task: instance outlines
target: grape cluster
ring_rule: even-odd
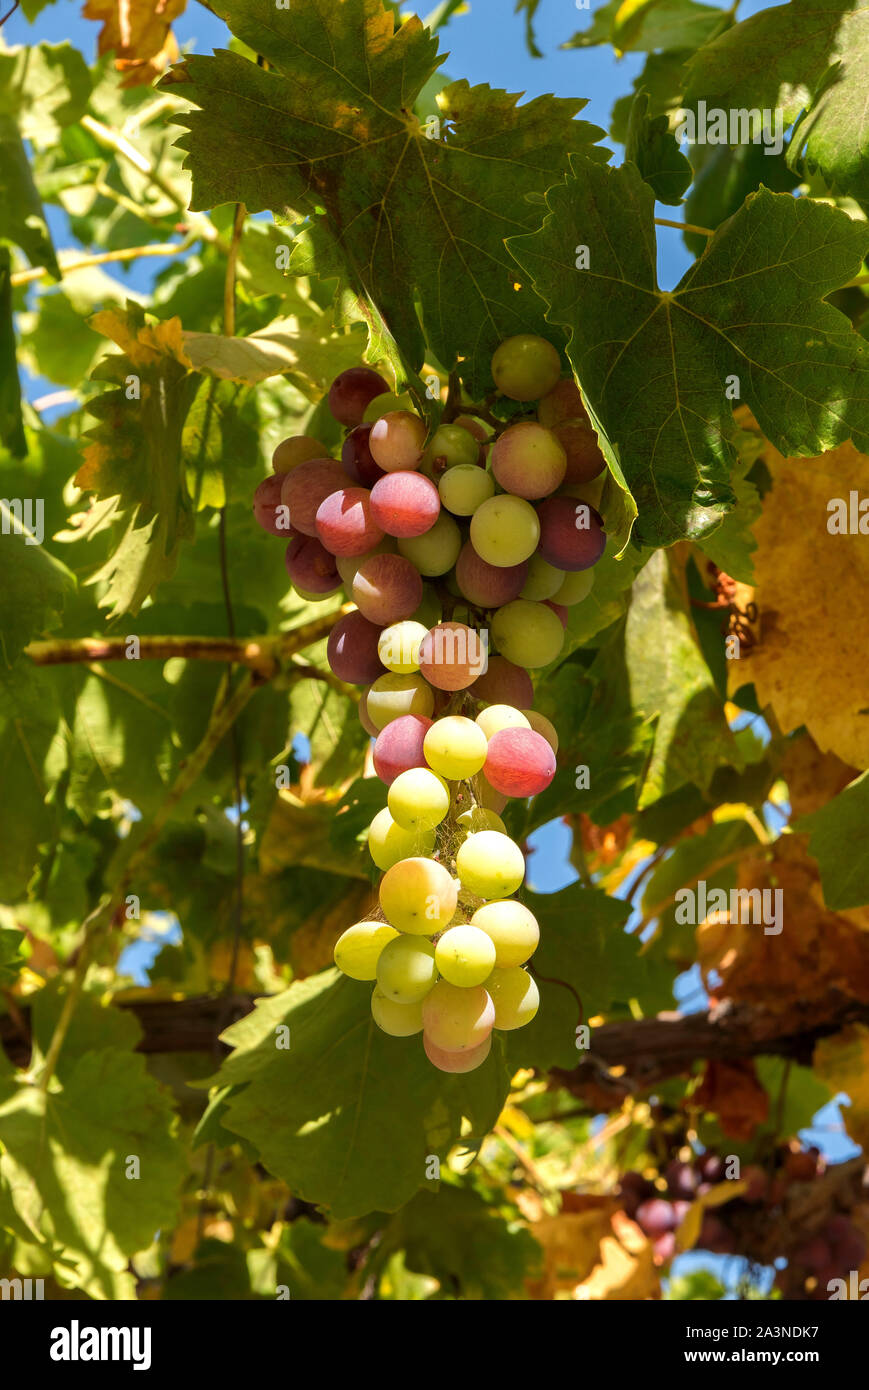
[[[359,719],[374,740],[373,767],[388,789],[386,806],[373,819],[367,840],[374,863],[385,873],[378,892],[383,919],[355,923],[337,941],[335,963],[352,979],[375,981],[371,1013],[384,1031],[401,1037],[421,1032],[428,1059],[444,1071],[470,1071],[489,1055],[492,1029],[515,1029],[533,1018],[539,1004],[536,984],[524,967],[537,944],[540,931],[532,913],[512,896],[524,881],[524,855],[499,818],[508,798],[533,796],[547,788],[556,771],[557,734],[549,720],[534,710],[531,671],[547,666],[562,650],[569,606],[585,599],[607,540],[596,503],[605,463],[577,388],[552,344],[531,334],[502,342],[491,360],[496,392],[529,407],[501,428],[486,411],[467,403],[431,434],[408,398],[392,395],[380,374],[364,366],[340,373],[329,390],[329,409],[347,431],[338,462],[316,439],[296,436],[277,446],[273,473],[256,490],[253,513],[265,530],[288,539],[285,566],[298,593],[319,599],[343,589],[354,606],[334,625],[326,648],[329,667],[345,683],[364,686]]]
[[[725,1177],[725,1162],[719,1156],[708,1153],[689,1162],[673,1159],[664,1170],[666,1188],[663,1192],[639,1172],[629,1171],[622,1175],[620,1189],[625,1211],[640,1227],[649,1238],[657,1261],[663,1263],[676,1253],[676,1233],[692,1203]],[[698,1246],[715,1253],[728,1254],[736,1249],[734,1236],[715,1212],[707,1210],[703,1217]]]
[[[865,1236],[844,1213],[835,1213],[827,1219],[822,1228],[791,1253],[790,1262],[807,1279],[814,1279],[811,1296],[814,1300],[829,1298],[828,1284],[835,1279],[847,1279],[850,1271],[859,1269],[866,1254],[867,1244]]]

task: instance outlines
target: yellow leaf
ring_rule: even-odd
[[[843,1107],[842,1113],[846,1131],[855,1142],[864,1148],[869,1146],[869,1027],[855,1023],[846,1027],[835,1035],[822,1039],[816,1044],[813,1061],[814,1069],[834,1092],[843,1091],[850,1097],[850,1107]]]

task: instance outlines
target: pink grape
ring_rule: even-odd
[[[398,554],[385,553],[371,556],[360,565],[352,581],[352,597],[360,612],[373,623],[384,626],[411,617],[416,611],[423,599],[423,579],[411,561]]]
[[[379,527],[389,535],[405,539],[423,535],[433,527],[439,515],[441,506],[438,490],[432,481],[420,473],[412,471],[396,471],[388,474],[376,482],[371,493],[372,513]]]
[[[569,617],[569,611],[568,607],[551,599],[547,599],[542,602],[548,607],[558,616],[564,629],[566,630]]]
[[[581,422],[591,424],[578,387],[571,376],[561,379],[539,402],[537,412],[540,423],[546,427],[551,429],[568,422]]]
[[[436,1047],[452,1052],[465,1052],[480,1045],[489,1038],[495,1019],[495,1007],[484,986],[460,987],[440,979],[423,1002],[423,1021],[425,1033]]]
[[[498,438],[492,448],[491,459],[492,472],[500,486],[509,493],[530,500],[548,496],[564,481],[567,463],[565,451],[554,434],[536,422],[524,421],[508,427]]]
[[[385,474],[372,457],[369,445],[370,425],[360,425],[350,432],[342,444],[341,461],[352,482],[371,488]]]
[[[377,738],[380,731],[371,718],[367,709],[367,696],[368,692],[366,691],[361,696],[358,708],[359,718],[361,724],[364,730],[373,738]]]
[[[488,669],[473,684],[473,694],[477,698],[491,704],[508,704],[520,709],[530,708],[533,704],[534,690],[531,679],[527,672],[502,656],[494,655],[489,658]]]
[[[272,466],[275,474],[284,474],[301,463],[314,459],[321,459],[328,456],[328,449],[317,440],[309,436],[294,436],[281,441],[276,447],[272,456]]]
[[[423,768],[427,766],[423,749],[424,737],[434,721],[421,715],[411,714],[401,716],[389,722],[377,735],[373,751],[373,761],[376,774],[386,785],[390,785],[399,774],[412,768]]]
[[[339,679],[351,684],[368,685],[385,672],[376,650],[381,629],[366,619],[361,613],[354,611],[340,618],[331,631],[327,645],[327,659],[329,667]]]
[[[440,690],[454,691],[465,689],[473,683],[485,668],[487,654],[485,646],[479,634],[464,623],[446,622],[431,628],[422,641],[419,652],[419,671],[429,684]]]
[[[369,438],[369,448],[374,459],[383,470],[390,472],[417,469],[421,463],[427,431],[425,422],[410,410],[396,410],[383,415],[373,423]]]
[[[318,536],[323,545],[334,555],[349,556],[364,555],[383,539],[383,533],[374,518],[370,492],[363,488],[345,487],[330,494],[320,505],[317,511],[315,521]]]
[[[255,519],[260,526],[269,533],[287,539],[292,533],[289,526],[280,525],[282,518],[278,513],[278,509],[281,505],[281,496],[283,477],[279,474],[273,474],[262,480],[254,491],[253,510]]]
[[[465,1073],[476,1069],[485,1061],[491,1051],[491,1034],[479,1045],[461,1052],[449,1052],[436,1046],[424,1032],[423,1044],[426,1055],[431,1063],[441,1071],[451,1073]]]
[[[565,496],[547,497],[539,506],[540,533],[539,552],[549,564],[567,572],[587,569],[596,564],[604,552],[606,540],[602,519],[595,509],[586,504]]]
[[[347,369],[336,377],[329,388],[328,403],[330,412],[339,423],[349,427],[356,427],[362,422],[365,410],[370,402],[377,396],[389,391],[388,383],[373,369],[361,366]]]
[[[470,603],[483,608],[488,608],[500,606],[518,597],[526,579],[529,562],[524,561],[517,565],[504,567],[492,565],[481,559],[468,539],[462,548],[455,566],[455,579],[461,593]]]
[[[281,478],[281,503],[289,508],[289,521],[293,530],[311,536],[317,536],[316,514],[323,501],[333,493],[344,488],[348,479],[341,463],[332,459],[317,459],[302,463],[285,475],[274,475]]]
[[[636,1214],[636,1221],[647,1235],[654,1237],[663,1235],[674,1230],[677,1223],[676,1217],[671,1204],[660,1198],[653,1198],[639,1205]]]
[[[292,583],[299,589],[311,593],[330,594],[340,587],[340,578],[333,557],[316,538],[299,535],[291,540],[285,553],[285,564]]]
[[[583,484],[599,476],[606,467],[606,459],[599,446],[596,434],[590,424],[578,423],[571,423],[556,426],[553,431],[566,455],[566,469],[564,479],[565,484]]]
[[[502,729],[489,740],[484,772],[487,780],[495,789],[510,797],[527,797],[537,795],[550,785],[556,772],[555,754],[546,739],[532,729],[517,726]]]

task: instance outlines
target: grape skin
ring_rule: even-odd
[[[424,1050],[429,1061],[439,1070],[449,1073],[467,1073],[476,1069],[484,1063],[491,1050],[491,1034],[476,1047],[459,1052],[449,1052],[437,1047],[424,1033],[423,1040]]]
[[[377,776],[388,786],[403,772],[415,767],[425,767],[424,741],[428,730],[433,727],[432,720],[419,715],[410,714],[400,717],[388,723],[378,735],[373,750],[373,763]]]
[[[417,469],[421,462],[427,432],[425,422],[411,411],[397,410],[383,415],[373,423],[369,438],[369,449],[376,463],[387,473],[397,471]]]
[[[491,973],[496,961],[495,944],[485,932],[470,924],[461,924],[450,928],[440,936],[436,945],[435,958],[440,975],[449,982],[463,988],[481,985]]]
[[[472,692],[476,698],[489,703],[501,703],[511,705],[520,710],[533,705],[534,687],[528,672],[502,655],[498,654],[489,656],[488,669],[475,681]]]
[[[463,546],[455,564],[455,577],[460,592],[470,603],[485,609],[499,607],[518,597],[526,580],[530,561],[526,560],[515,566],[495,566],[481,559],[473,548],[472,542],[468,540]]]
[[[444,867],[434,860],[422,857],[411,857],[398,862],[387,871],[381,883],[379,892],[380,906],[389,923],[401,932],[429,937],[445,929],[449,924],[455,912],[458,898],[458,884]]]
[[[440,623],[427,633],[420,646],[420,671],[429,684],[441,690],[454,691],[465,689],[474,683],[481,673],[485,671],[487,662],[487,651],[479,634],[465,624],[454,622]]]
[[[340,586],[340,578],[334,558],[316,538],[299,535],[290,540],[285,553],[285,564],[290,580],[297,589],[324,596],[335,592]]]
[[[533,977],[519,966],[506,969],[495,968],[485,984],[494,1005],[496,1027],[500,1030],[509,1031],[524,1026],[533,1019],[539,1009],[539,992]]]
[[[367,489],[350,487],[334,491],[320,504],[315,516],[316,533],[324,547],[334,555],[349,557],[366,554],[383,539],[383,531],[377,523],[371,501],[372,495]]]
[[[380,629],[371,623],[358,612],[350,612],[339,619],[331,631],[327,644],[327,659],[329,667],[338,678],[350,684],[364,685],[376,680],[384,671],[378,655],[378,642]]]
[[[361,423],[366,408],[371,401],[388,390],[388,383],[371,368],[361,366],[347,369],[334,379],[328,392],[328,406],[333,417],[344,426],[355,427]]]
[[[527,500],[506,493],[491,498],[479,506],[471,518],[470,537],[476,553],[488,563],[497,566],[513,566],[529,559],[537,548],[540,537],[540,523],[536,512]]]
[[[282,478],[281,503],[289,509],[289,523],[293,530],[313,537],[317,537],[316,515],[321,504],[333,493],[343,489],[347,481],[346,474],[341,464],[332,459],[316,459],[300,464],[288,473],[274,476]]]
[[[530,721],[526,714],[511,705],[505,703],[490,705],[476,716],[476,722],[483,731],[488,741],[493,738],[495,734],[504,729],[515,727],[522,728],[531,728]]]
[[[423,584],[421,576],[409,560],[397,554],[385,553],[365,558],[352,579],[351,591],[353,600],[366,618],[373,623],[385,626],[413,616],[423,599]]]
[[[281,495],[283,479],[282,475],[273,474],[262,480],[254,491],[253,506],[254,518],[261,527],[270,534],[287,538],[292,534],[289,524],[284,524],[285,517],[281,509]]]
[[[360,425],[350,432],[342,444],[341,461],[352,482],[371,488],[385,474],[373,458],[369,445],[370,425]]]
[[[424,1034],[435,1047],[447,1052],[460,1052],[480,1046],[490,1036],[495,1016],[494,1004],[483,986],[460,988],[443,979],[438,981],[427,996],[423,1005]]]
[[[371,508],[374,519],[381,530],[396,538],[411,539],[428,533],[437,521],[441,508],[440,498],[436,487],[429,479],[416,472],[402,470],[387,474],[375,484],[371,492]]]
[[[493,381],[501,393],[516,401],[539,400],[553,389],[561,376],[561,361],[558,351],[546,340],[533,334],[519,334],[506,338],[494,352],[491,365]]]
[[[423,535],[410,538],[399,538],[397,550],[415,565],[422,576],[430,578],[446,574],[454,565],[461,549],[462,535],[456,522],[446,511],[442,510],[433,526]]]
[[[396,824],[387,807],[383,808],[374,817],[369,827],[368,846],[373,861],[378,868],[385,872],[404,859],[415,857],[425,858],[432,853],[435,843],[435,831],[409,831]]]
[[[540,528],[539,549],[544,559],[554,566],[565,571],[585,570],[596,564],[603,554],[606,544],[606,535],[600,515],[589,505],[567,497],[549,497],[540,504],[538,511]]]
[[[402,1004],[384,994],[379,986],[375,986],[371,999],[371,1011],[375,1022],[381,1030],[391,1036],[406,1037],[422,1032],[423,1027],[422,1014],[422,1000],[409,1004]]]
[[[524,879],[525,869],[524,857],[520,848],[511,838],[496,831],[483,831],[468,835],[456,854],[456,870],[462,885],[470,891],[488,899],[507,897],[518,889]]]
[[[383,922],[366,920],[353,925],[342,934],[334,948],[334,960],[337,967],[348,977],[360,981],[372,981],[376,978],[377,964],[382,951],[389,941],[398,938],[396,930]]]
[[[383,947],[378,960],[376,977],[378,987],[389,1000],[404,1004],[412,1004],[423,1000],[432,989],[437,979],[437,970],[435,962],[435,949],[431,942],[418,936],[398,935]]]
[[[409,674],[419,670],[420,662],[420,646],[428,631],[421,623],[408,619],[390,625],[381,632],[378,644],[378,653],[381,661],[388,670],[398,674]]]
[[[494,443],[491,453],[491,467],[495,478],[505,492],[530,500],[546,497],[557,489],[564,480],[567,468],[567,456],[555,433],[532,421],[524,421],[508,427]]]
[[[408,714],[420,714],[430,719],[434,711],[434,699],[432,689],[419,674],[400,675],[392,673],[383,673],[373,683],[366,694],[366,709],[371,722],[380,731],[393,719]]]
[[[514,899],[504,899],[486,903],[476,911],[471,919],[471,924],[486,932],[492,939],[495,950],[495,965],[502,969],[523,965],[537,948],[540,936],[539,925],[535,917],[525,906]]]
[[[433,829],[444,819],[449,809],[450,795],[446,782],[430,769],[414,767],[399,774],[390,785],[388,796],[388,808],[396,823],[408,830],[424,831]]]
[[[486,760],[488,749],[486,737],[481,728],[473,721],[463,716],[448,716],[433,723],[425,733],[423,745],[424,755],[430,767],[441,776],[452,781],[463,780],[473,776],[481,770]]]
[[[495,489],[495,484],[491,475],[476,464],[456,466],[447,470],[441,478],[438,487],[441,504],[454,514],[461,516],[471,516],[481,504],[493,496]]]
[[[480,453],[479,442],[469,430],[457,423],[439,425],[426,448],[422,459],[421,468],[428,476],[436,481],[444,472],[457,466],[468,465],[479,467]]]
[[[499,651],[510,660],[521,666],[534,669],[546,666],[560,654],[564,640],[564,630],[557,614],[545,605],[518,599],[498,610],[492,618],[492,634]]]
[[[555,754],[546,739],[532,729],[507,728],[499,731],[489,740],[485,768],[486,779],[497,790],[510,797],[526,797],[538,795],[550,785],[556,773]]]
[[[272,459],[272,469],[277,474],[285,474],[299,464],[310,460],[328,458],[329,450],[312,436],[290,436],[278,444],[273,452]]]

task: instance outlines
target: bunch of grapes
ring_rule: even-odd
[[[383,1031],[401,1036],[422,1032],[426,1055],[442,1071],[470,1071],[490,1052],[492,1028],[513,1029],[531,1020],[539,1006],[537,988],[525,965],[540,939],[538,925],[529,910],[512,897],[524,879],[524,855],[499,818],[508,798],[534,796],[547,788],[556,772],[557,734],[550,721],[534,710],[531,672],[550,664],[562,650],[569,606],[586,598],[607,539],[597,509],[605,463],[577,388],[552,344],[530,334],[502,342],[491,360],[496,392],[529,407],[502,428],[481,423],[489,412],[470,405],[429,437],[424,420],[369,367],[349,368],[329,388],[329,410],[347,430],[339,462],[309,436],[287,439],[274,451],[274,474],[258,485],[253,513],[265,530],[289,540],[285,564],[296,591],[320,599],[343,589],[354,606],[334,626],[326,649],[330,668],[341,681],[364,686],[359,717],[374,741],[373,768],[388,788],[387,805],[373,819],[367,839],[373,860],[384,873],[379,894],[383,918],[351,925],[336,944],[335,962],[351,978],[375,981],[371,1012]]]
[[[662,1191],[636,1170],[622,1174],[620,1190],[626,1212],[650,1239],[656,1259],[663,1263],[676,1253],[676,1233],[692,1203],[725,1177],[725,1162],[718,1155],[707,1153],[689,1162],[673,1159],[664,1170],[666,1189]],[[715,1212],[708,1211],[704,1213],[698,1246],[715,1253],[730,1254],[736,1249],[733,1235]]]
[[[860,1268],[867,1251],[867,1242],[863,1233],[844,1213],[835,1213],[827,1219],[822,1228],[791,1253],[790,1263],[804,1279],[814,1279],[811,1295],[813,1299],[825,1299],[829,1297],[828,1283],[836,1279],[847,1279],[850,1272]]]

